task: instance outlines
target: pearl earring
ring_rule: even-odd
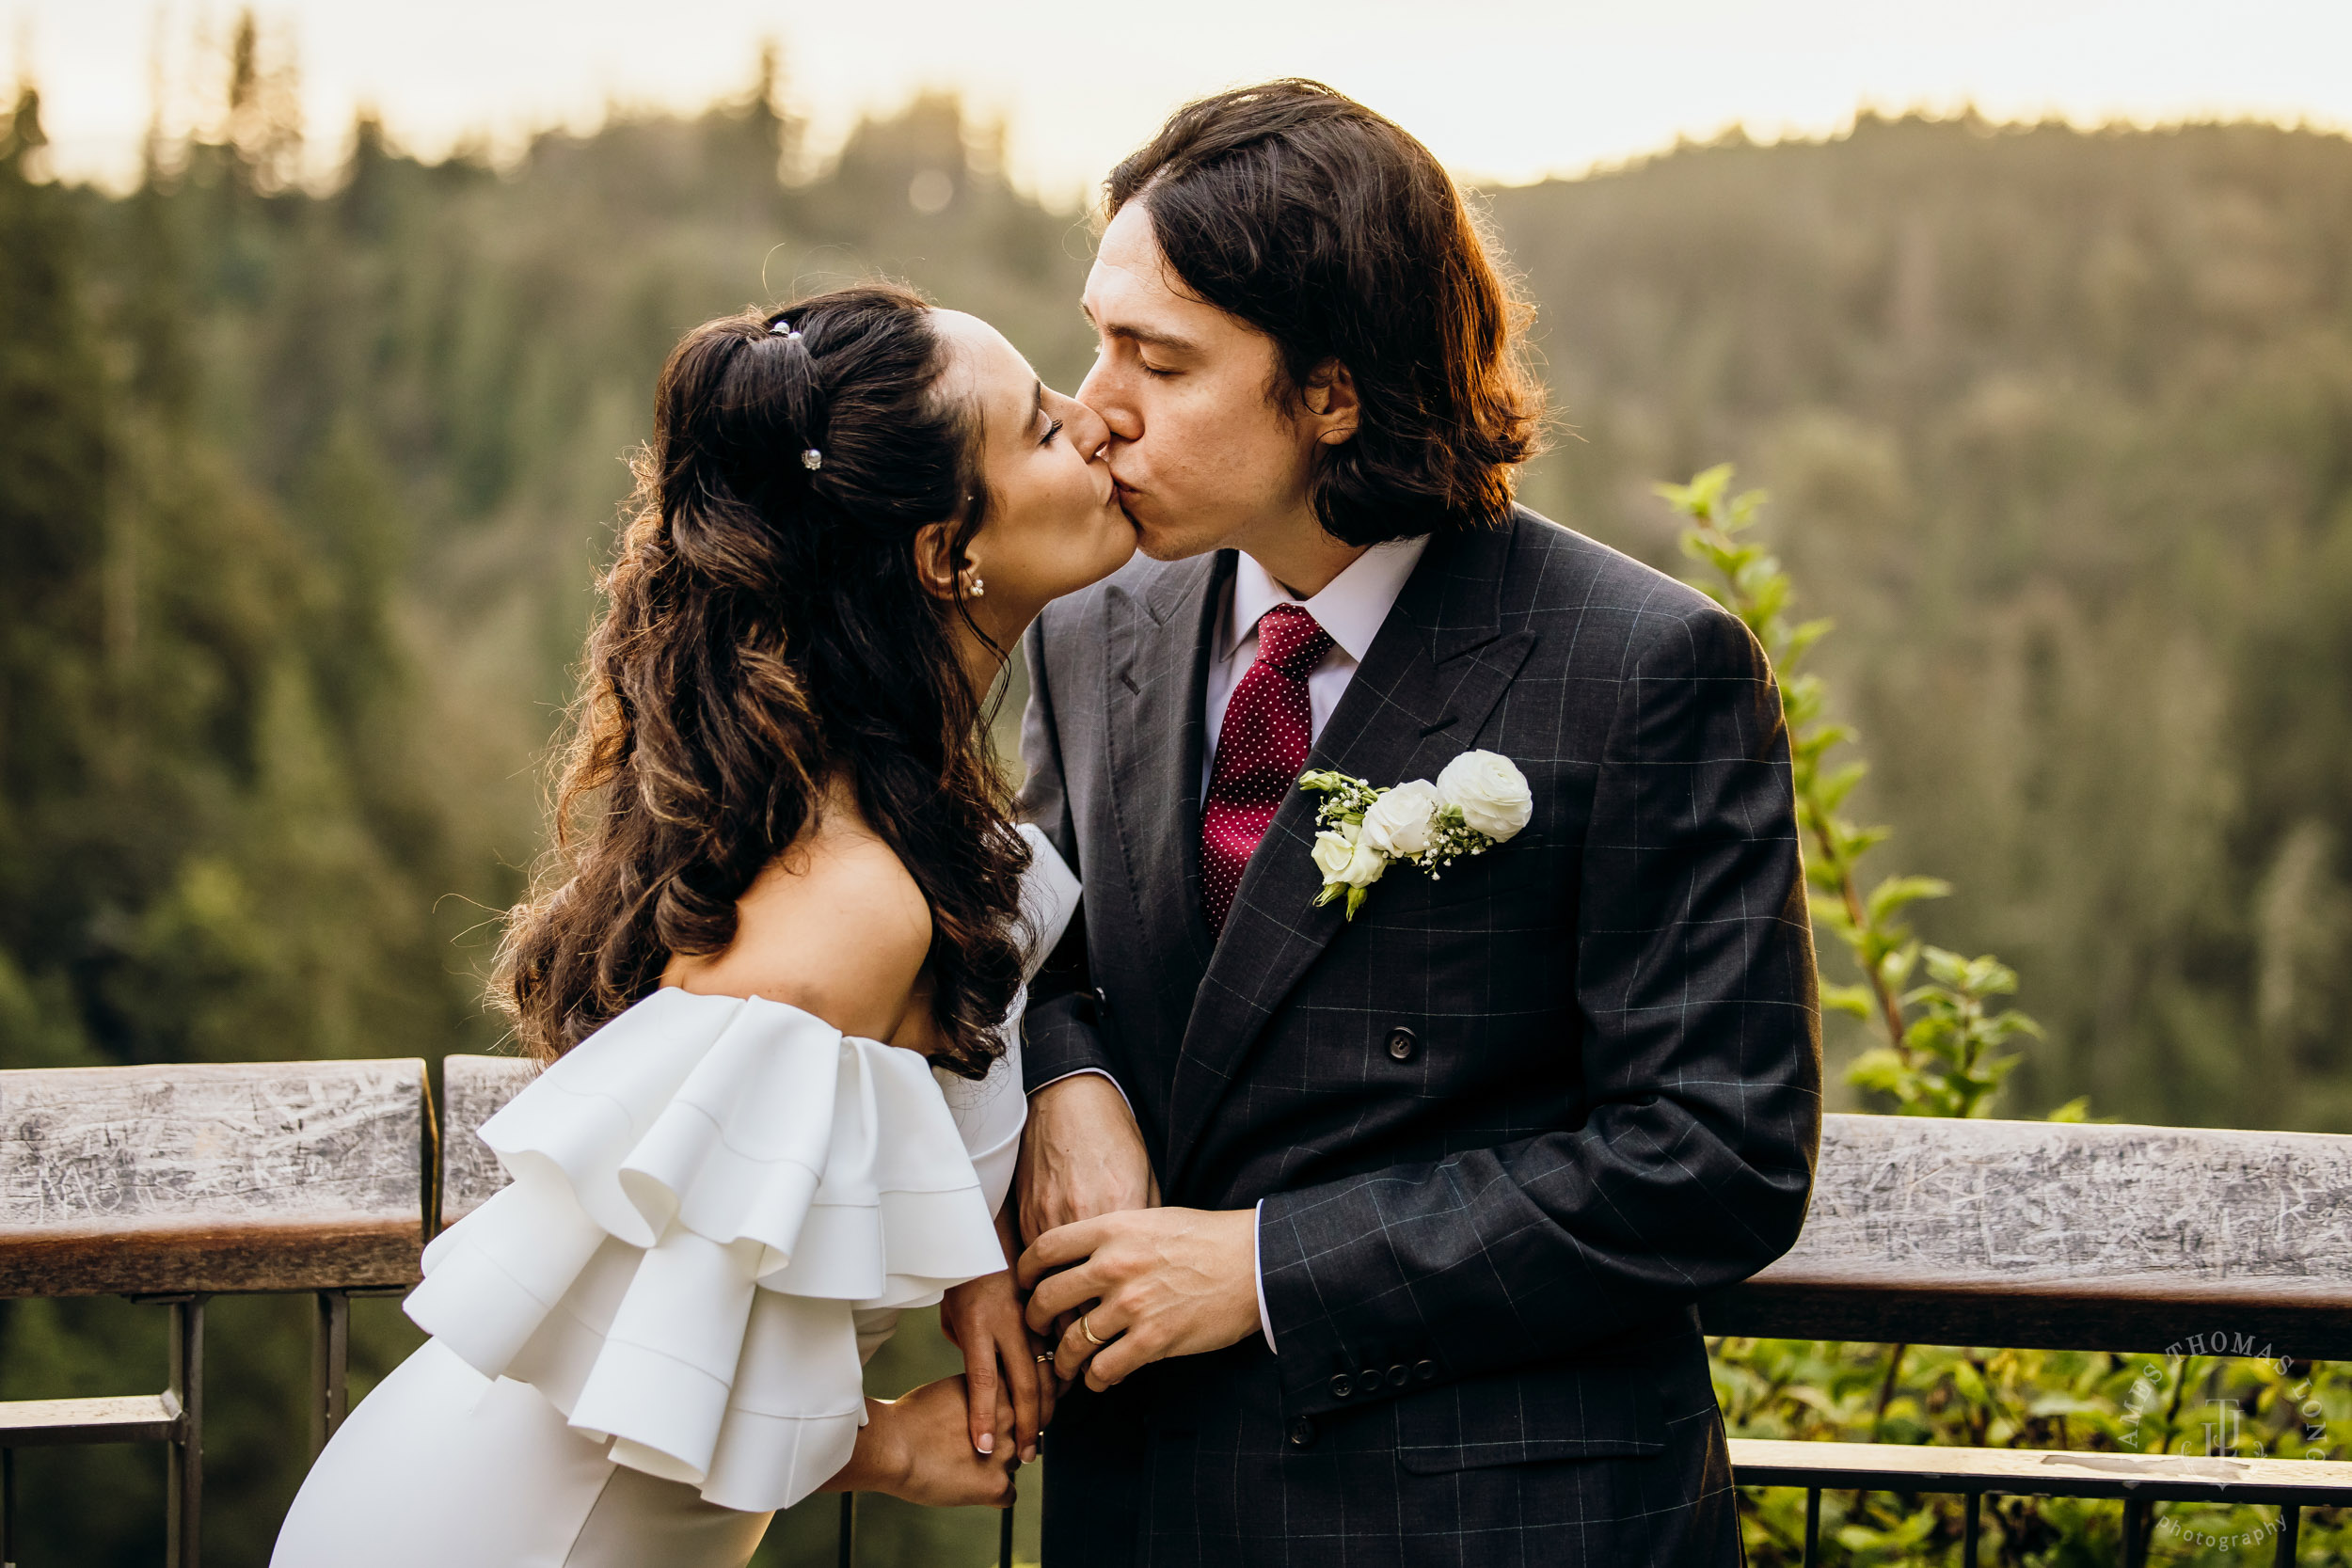
[[[968,596],[974,598],[985,596],[985,584],[983,579],[975,573],[968,593]]]

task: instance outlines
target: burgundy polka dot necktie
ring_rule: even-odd
[[[1202,892],[1204,911],[1212,935],[1221,933],[1246,865],[1306,762],[1312,732],[1307,676],[1335,643],[1305,609],[1285,603],[1269,609],[1257,623],[1258,657],[1233,691],[1222,723],[1202,817]]]

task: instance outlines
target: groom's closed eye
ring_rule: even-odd
[[[1098,355],[1112,342],[1135,344],[1139,357],[1144,350],[1157,350],[1166,357],[1183,359],[1198,355],[1200,346],[1190,339],[1135,324],[1114,320],[1106,322],[1098,320],[1089,307],[1082,303],[1081,311],[1089,325],[1098,335]],[[1176,373],[1175,366],[1157,370],[1154,373]],[[1155,370],[1150,363],[1144,362],[1144,369]]]

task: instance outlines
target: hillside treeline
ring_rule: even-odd
[[[1665,563],[1670,527],[1647,485],[1728,456],[1775,495],[1772,529],[1809,610],[1839,621],[1819,656],[1874,766],[1864,811],[1899,826],[1891,857],[1958,884],[1954,899],[1917,910],[1931,941],[2014,961],[2027,1008],[2050,1029],[2016,1080],[2013,1110],[2033,1113],[2087,1092],[2097,1114],[2162,1122],[2352,1131],[2352,141],[2255,124],[2104,133],[1868,119],[1831,145],[1692,148],[1615,175],[1499,192],[1493,215],[1539,302],[1547,372],[1570,432],[1530,492],[1564,520]]]
[[[0,1067],[491,1050],[503,1032],[480,997],[496,923],[540,847],[539,778],[660,359],[681,330],[710,314],[880,270],[997,322],[1058,385],[1074,388],[1091,346],[1075,309],[1089,230],[1006,186],[986,138],[941,98],[866,124],[814,175],[779,83],[693,119],[620,118],[593,135],[541,136],[511,166],[408,157],[369,122],[331,189],[290,180],[288,110],[245,48],[211,136],[155,144],[137,189],[118,197],[47,181],[33,95],[0,128]],[[1952,879],[1958,895],[1919,912],[1931,941],[2011,960],[2050,1038],[2011,1085],[2018,1115],[2088,1092],[2096,1113],[2139,1119],[2352,1131],[2352,1065],[2340,1026],[2352,979],[2352,142],[2255,125],[2113,134],[1870,119],[1830,145],[1692,147],[1609,175],[1493,193],[1492,220],[1526,281],[1561,427],[1526,494],[1554,517],[1670,567],[1674,520],[1648,486],[1726,458],[1776,495],[1770,526],[1810,611],[1841,624],[1818,657],[1875,766],[1861,812],[1896,824],[1902,868]],[[298,1303],[217,1303],[210,1518],[215,1560],[258,1562],[303,1463],[285,1433],[304,1365]],[[161,1373],[159,1329],[121,1303],[19,1306],[0,1319],[0,1393],[121,1393]],[[29,1481],[120,1503],[31,1511],[24,1560],[142,1561],[161,1531],[154,1455],[101,1449],[26,1462]],[[388,1316],[361,1328],[363,1369],[401,1347]]]
[[[800,152],[770,86],[696,119],[619,121],[591,137],[543,136],[513,168],[405,157],[370,123],[330,192],[304,192],[287,178],[297,130],[246,34],[214,139],[156,146],[137,190],[119,198],[46,182],[36,95],[0,118],[0,1068],[349,1055],[427,1055],[498,1048],[505,1030],[481,1000],[498,922],[541,846],[539,760],[557,724],[658,368],[680,331],[709,315],[879,271],[909,278],[1000,324],[1069,385],[1091,342],[1074,306],[1087,255],[1084,227],[1009,191],[953,103],[930,99],[860,130],[820,178],[783,183]],[[309,1323],[298,1300],[221,1297],[211,1310],[206,1507],[210,1561],[260,1564],[307,1463],[299,1419]],[[153,1562],[163,1543],[159,1449],[40,1449],[24,1456],[21,1561]],[[162,1386],[161,1312],[100,1300],[0,1303],[0,1398],[92,1396]],[[869,1498],[866,1563],[993,1553],[993,1516],[928,1513]],[[354,1309],[355,1393],[416,1342],[391,1302]],[[830,1560],[834,1498],[818,1498],[772,1533],[762,1561]],[[960,1367],[933,1331],[914,1322],[874,1372],[902,1387]]]

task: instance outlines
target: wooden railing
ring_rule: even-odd
[[[343,1416],[350,1296],[405,1290],[415,1282],[429,1212],[435,1137],[422,1060],[364,1061],[0,1071],[0,1297],[122,1294],[167,1307],[171,1317],[168,1383],[160,1394],[0,1403],[0,1564],[16,1562],[15,1449],[42,1445],[159,1441],[167,1444],[167,1560],[193,1568],[199,1559],[202,1481],[204,1304],[212,1293],[309,1291],[318,1303],[309,1422],[315,1451]]]
[[[403,1291],[416,1280],[422,1240],[495,1193],[504,1175],[472,1132],[528,1080],[532,1068],[508,1057],[447,1057],[438,1137],[421,1060],[0,1072],[0,1296],[126,1293],[173,1314],[171,1377],[161,1394],[0,1404],[0,1562],[14,1563],[14,1449],[51,1442],[163,1442],[170,1446],[169,1561],[195,1568],[201,1515],[203,1300],[213,1292],[310,1291],[318,1302],[309,1421],[315,1449],[343,1418],[349,1297]],[[1708,1332],[1771,1337],[2163,1353],[2194,1338],[2215,1353],[2352,1358],[2352,1136],[1831,1116],[1808,1225],[1794,1251],[1753,1280],[1701,1304]],[[2122,1498],[2127,1568],[2145,1561],[2153,1503],[2175,1499],[2255,1501],[2282,1509],[2278,1561],[2291,1563],[2301,1507],[2352,1503],[2352,1463],[1733,1440],[1738,1482],[1807,1489],[1807,1562],[1815,1560],[1822,1489],[1960,1492],[1968,1498],[1963,1560],[1975,1565],[1979,1498],[1987,1493]],[[852,1561],[855,1499],[843,1497],[838,1561]],[[1010,1513],[999,1550],[1010,1561]]]
[[[1701,1303],[1709,1334],[1875,1342],[2254,1355],[2332,1361],[2352,1357],[2352,1137],[2171,1128],[1829,1116],[1806,1227],[1791,1252],[1747,1283]],[[1822,1488],[1964,1494],[1963,1563],[1977,1568],[1980,1499],[1985,1493],[2122,1498],[2124,1568],[2144,1564],[2157,1500],[2230,1500],[2280,1506],[2276,1562],[2294,1563],[2302,1505],[2352,1502],[2352,1464],[2318,1461],[1733,1440],[1731,1461],[1740,1484],[1807,1488],[1806,1564],[1816,1562]]]

